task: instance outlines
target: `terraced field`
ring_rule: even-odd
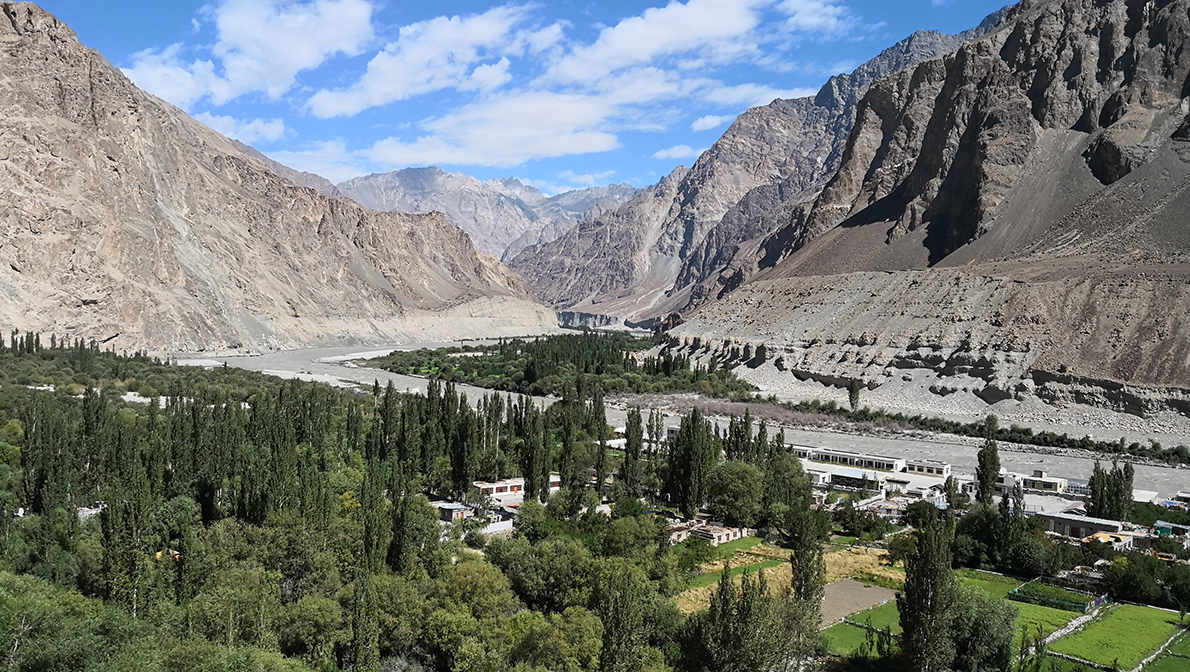
[[[1180,629],[1177,615],[1155,609],[1130,605],[1120,605],[1112,608],[1106,616],[1089,625],[1085,629],[1054,642],[1049,649],[1096,663],[1115,667],[1125,670],[1133,669],[1160,647]],[[1190,669],[1190,665],[1185,665],[1182,670]]]

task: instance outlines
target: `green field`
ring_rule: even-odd
[[[1164,655],[1145,667],[1143,672],[1185,672],[1190,669],[1190,659],[1174,656]]]
[[[1078,613],[1028,603],[1012,602],[1013,606],[1017,608],[1019,613],[1017,628],[1017,641],[1019,645],[1021,634],[1021,627],[1025,626],[1028,636],[1035,636],[1037,625],[1041,625],[1043,633],[1047,636],[1067,625],[1071,621],[1080,615]]]
[[[1004,598],[1014,589],[1022,583],[1012,578],[989,574],[973,572],[962,572],[957,574],[957,578],[965,584],[977,588],[994,597]]]
[[[729,558],[737,552],[747,550],[763,543],[763,539],[759,537],[749,536],[729,542],[721,544],[715,548],[716,552],[720,558]]]
[[[1190,659],[1190,633],[1184,636],[1167,650],[1169,653],[1179,655]]]
[[[846,656],[850,655],[859,649],[866,641],[866,633],[864,629],[844,623],[840,623],[824,631],[830,652],[837,655]]]
[[[1113,608],[1106,617],[1091,624],[1081,631],[1054,642],[1050,649],[1104,665],[1115,665],[1125,670],[1134,668],[1151,653],[1156,650],[1177,631],[1179,627],[1176,615],[1154,609],[1129,605],[1121,605]]]
[[[751,574],[762,570],[777,567],[787,563],[787,561],[774,559],[739,567],[732,567],[732,573],[733,577],[743,574]],[[689,589],[706,587],[716,584],[720,579],[723,571],[719,571],[701,575],[692,579],[689,585]]]
[[[895,599],[872,609],[849,616],[847,620],[861,624],[868,624],[877,629],[883,629],[888,626],[894,634],[902,633],[899,621],[899,613]]]

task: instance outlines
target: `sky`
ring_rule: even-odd
[[[321,175],[336,183],[361,175],[429,165],[486,179],[517,177],[547,193],[610,183],[653,184],[680,164],[691,165],[745,109],[780,99],[814,94],[831,75],[850,70],[920,28],[956,33],[974,26],[1008,0],[558,0],[496,4],[488,0],[216,0],[193,2],[186,0],[41,0],[40,4],[73,28],[83,43],[101,52],[138,86],[169,101],[212,128],[251,145],[284,164]]]

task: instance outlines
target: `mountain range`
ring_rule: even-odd
[[[325,343],[523,333],[555,325],[554,314],[531,300],[529,288],[496,260],[475,250],[470,238],[439,214],[376,213],[346,198],[331,198],[277,176],[275,166],[136,87],[101,55],[81,45],[69,28],[36,5],[3,3],[0,38],[0,324],[129,349],[176,350],[251,350]]]
[[[549,196],[515,179],[485,181],[428,167],[332,182],[296,171],[216,133],[135,86],[55,18],[32,4],[4,4],[0,36],[0,324],[155,351],[254,350],[312,345],[540,333],[558,323],[665,328],[668,346],[705,363],[713,357],[769,390],[805,384],[904,392],[929,400],[960,393],[988,402],[1033,396],[1056,404],[1089,403],[1143,415],[1167,409],[1190,412],[1190,229],[1185,216],[1190,202],[1190,1],[1025,0],[959,35],[917,32],[851,73],[834,77],[815,96],[774,102],[745,112],[705,154],[644,190],[618,184]]]

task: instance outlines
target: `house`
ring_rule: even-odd
[[[479,490],[484,496],[492,498],[499,498],[503,495],[523,494],[525,487],[525,478],[511,478],[493,482],[477,481],[473,482],[473,486]],[[550,478],[549,490],[551,494],[561,489],[561,475],[551,473]]]
[[[1024,476],[1018,479],[1023,490],[1040,492],[1047,494],[1063,494],[1068,486],[1068,480],[1064,478],[1054,477],[1048,476],[1046,472],[1041,470],[1034,470],[1032,476]]]
[[[445,501],[430,502],[438,510],[441,522],[456,522],[471,517],[474,513],[471,508],[464,504],[455,502]]]
[[[703,539],[709,542],[712,547],[716,547],[722,544],[742,538],[746,536],[746,531],[741,528],[729,528],[716,525],[707,524],[693,528],[690,532],[690,536]]]
[[[1046,532],[1062,536],[1079,539],[1084,539],[1101,532],[1116,535],[1122,534],[1123,524],[1118,521],[1096,518],[1073,514],[1044,512],[1037,514],[1037,518],[1041,519],[1045,525]]]
[[[1190,506],[1190,491],[1180,491],[1170,500],[1177,504],[1184,506]]]

